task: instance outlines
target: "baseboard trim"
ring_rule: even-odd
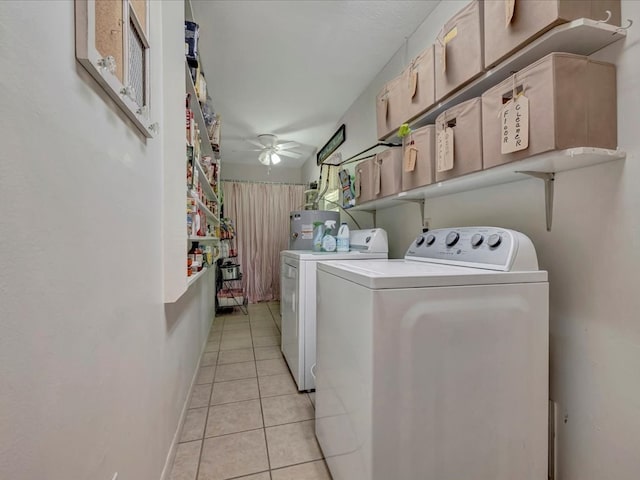
[[[182,430],[187,413],[193,390],[195,388],[200,368],[201,359],[207,344],[215,316],[212,319],[203,344],[196,369],[181,413],[177,428],[174,434],[165,462],[161,475],[160,480],[168,480],[169,478],[175,457],[180,435]]]

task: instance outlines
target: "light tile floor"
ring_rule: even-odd
[[[314,426],[314,409],[308,394],[299,394],[280,351],[279,306],[277,302],[249,305],[249,316],[239,313],[217,316],[213,323],[187,413],[169,480],[331,480],[315,437]]]

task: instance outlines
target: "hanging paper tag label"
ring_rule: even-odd
[[[458,31],[457,26],[453,28],[444,36],[443,43],[445,45],[454,39],[457,35]]]
[[[376,196],[380,194],[381,188],[381,159],[376,158],[374,163],[375,165],[374,171],[375,169],[374,184],[374,192]]]
[[[444,37],[442,43],[442,69],[443,73],[446,72],[447,60],[447,44],[453,40],[457,35],[458,31],[456,26],[447,33]]]
[[[503,107],[501,111],[501,153],[506,154],[526,149],[529,145],[529,99],[523,95],[519,95],[507,102]]]
[[[385,122],[388,118],[388,99],[386,95],[386,94],[381,98],[382,108],[382,116],[385,120]]]
[[[410,84],[410,89],[409,87],[410,94],[410,98],[414,98],[417,92],[418,78],[418,73],[417,68],[416,70],[415,67],[411,69]]]
[[[437,172],[443,172],[454,168],[454,130],[450,127],[446,127],[445,129],[438,132],[437,137]]]
[[[404,172],[414,172],[417,158],[418,149],[413,146],[409,146],[405,148],[403,161],[404,165]]]
[[[505,0],[505,26],[508,27],[512,21],[514,13],[515,7],[515,1],[517,0]]]

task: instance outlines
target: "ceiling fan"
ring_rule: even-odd
[[[297,142],[290,142],[278,143],[278,139],[276,135],[270,134],[257,135],[258,140],[246,140],[250,143],[260,148],[255,149],[251,151],[259,151],[258,160],[264,165],[269,166],[278,164],[281,160],[280,156],[285,156],[293,158],[300,158],[302,155],[296,152],[290,151],[290,149],[300,146]]]

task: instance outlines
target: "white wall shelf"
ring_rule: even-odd
[[[191,287],[192,285],[196,283],[196,281],[203,277],[208,270],[207,266],[199,272],[195,273],[188,277],[187,278],[187,288]]]
[[[556,27],[484,73],[479,77],[449,97],[438,103],[429,110],[408,122],[413,130],[435,122],[437,116],[444,111],[462,102],[481,95],[490,88],[496,85],[518,71],[542,58],[552,52],[565,52],[583,55],[590,55],[612,43],[626,37],[626,30],[620,27],[583,18]],[[387,136],[387,141],[400,142],[396,135]]]
[[[194,242],[194,241],[201,242],[208,242],[219,243],[220,239],[216,237],[195,236],[189,236],[189,241]]]
[[[374,211],[398,206],[402,202],[413,202],[508,183],[524,180],[532,176],[536,176],[545,180],[547,188],[546,196],[547,212],[547,229],[551,229],[551,215],[553,203],[553,183],[555,173],[572,170],[626,158],[626,153],[622,151],[585,147],[579,147],[570,149],[549,152],[533,156],[529,158],[451,179],[361,204],[350,209],[354,211]]]
[[[191,102],[190,107],[194,113],[194,117],[201,134],[203,137],[201,144],[201,153],[205,156],[209,156],[213,159],[218,157],[214,157],[214,151],[209,140],[208,133],[203,113],[196,94],[195,88],[188,64],[185,59],[185,70],[186,92],[191,95]]]
[[[192,191],[187,190],[187,194],[189,198],[193,198],[197,203],[200,209],[204,212],[207,217],[215,223],[218,224],[220,223],[218,216],[213,214],[209,208],[198,198],[196,193]]]
[[[203,167],[197,159],[194,162],[199,175],[199,182],[202,186],[203,191],[206,196],[212,201],[219,203],[218,197],[214,191],[211,185],[207,179]]]

